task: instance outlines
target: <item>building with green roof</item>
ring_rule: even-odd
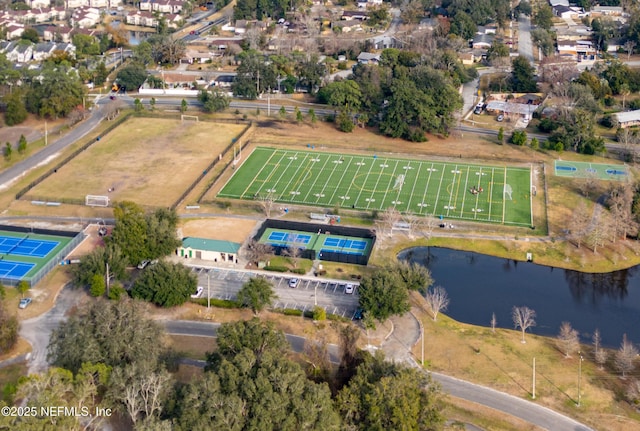
[[[216,262],[224,262],[237,263],[237,257],[241,244],[228,241],[202,238],[192,237],[185,237],[182,241],[182,246],[177,249],[176,254],[187,259],[191,258]]]

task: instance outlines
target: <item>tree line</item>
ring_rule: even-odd
[[[119,301],[98,301],[85,311],[71,317],[52,333],[48,358],[54,366],[45,373],[27,376],[8,394],[10,399],[0,401],[0,405],[25,403],[37,407],[51,405],[85,407],[93,411],[97,407],[113,409],[134,430],[163,429],[188,430],[222,429],[235,430],[264,429],[298,430],[302,429],[333,430],[346,429],[363,430],[396,428],[409,429],[440,429],[443,423],[441,393],[425,373],[385,361],[380,352],[373,356],[356,348],[359,331],[349,324],[340,329],[340,365],[336,368],[330,364],[326,344],[308,341],[300,362],[288,358],[289,346],[282,332],[274,329],[273,325],[256,319],[223,324],[218,330],[216,346],[208,353],[204,373],[184,383],[178,382],[172,373],[177,370],[179,358],[162,344],[164,332],[156,322],[149,319],[140,303],[127,299]],[[74,416],[54,417],[13,417],[2,415],[0,425],[14,429],[55,427],[97,429],[109,418],[95,416],[89,420]]]

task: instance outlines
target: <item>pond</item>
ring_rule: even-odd
[[[442,286],[447,291],[450,301],[446,314],[459,321],[476,325],[489,326],[494,312],[499,327],[514,329],[511,313],[513,306],[527,306],[535,311],[537,325],[529,331],[539,335],[556,337],[562,322],[567,321],[579,332],[583,342],[590,343],[594,330],[599,328],[604,346],[618,348],[625,332],[631,342],[640,343],[640,277],[638,267],[604,274],[583,273],[467,252],[433,247],[419,247],[405,250],[398,255],[399,259],[418,263],[429,268],[434,280],[434,286]]]

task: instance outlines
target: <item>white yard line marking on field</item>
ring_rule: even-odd
[[[254,184],[254,183],[258,181],[257,179],[267,167],[271,163],[271,159],[276,155],[276,151],[271,151],[271,154],[260,170],[256,173],[251,181],[249,181],[248,185],[240,196],[240,198],[244,198],[248,191]],[[258,193],[262,188],[262,186],[259,186]],[[235,174],[240,170],[236,170]],[[267,176],[268,181],[269,176]],[[267,182],[265,181],[263,185]],[[276,165],[277,167],[277,162]]]
[[[309,202],[308,198],[309,196],[315,188],[318,181],[321,177],[321,173],[325,170],[326,166],[329,161],[329,157],[327,157],[323,165],[318,172],[314,172],[313,168],[309,168],[311,172],[315,177],[313,184],[309,188],[306,195],[304,196],[302,201],[305,203]],[[320,192],[315,193],[316,199],[317,204],[319,197],[324,197],[324,186]],[[325,185],[326,187],[326,180]]]
[[[362,187],[360,187],[360,190],[357,197],[356,198],[355,202],[359,202],[361,196],[366,184],[366,182],[371,174],[371,170],[373,169],[374,164],[373,162],[370,166],[365,178],[365,180]],[[352,193],[348,193],[349,195]]]
[[[440,193],[442,189],[442,185],[445,171],[446,166],[445,168],[444,164],[443,164],[441,176],[439,186],[438,185],[437,193],[434,205],[434,215],[435,213],[435,208],[439,203],[439,199]]]
[[[389,183],[389,187],[386,188],[381,203],[381,205],[386,203],[387,201],[387,197],[391,183]],[[391,176],[391,180],[393,180],[396,176],[396,172],[398,168],[399,162],[397,159],[394,167],[393,172]],[[395,201],[391,203],[395,206]]]
[[[336,186],[329,200],[330,205],[333,201],[336,194],[339,190],[340,186],[342,183],[349,170],[347,169],[342,169],[342,174],[339,181]],[[325,184],[325,188],[326,188],[329,182],[329,180],[333,178],[333,174],[327,178],[327,182]],[[358,163],[357,167],[356,172],[358,172],[361,166]],[[350,162],[354,161],[354,157],[350,157]],[[334,168],[335,173],[335,169],[339,166],[337,164]],[[347,190],[350,191],[350,184]],[[355,174],[354,177],[355,179]],[[324,193],[324,188],[323,191]]]

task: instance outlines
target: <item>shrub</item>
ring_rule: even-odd
[[[241,304],[237,302],[232,300],[228,300],[213,298],[209,299],[209,304],[214,307],[228,309],[241,308]],[[207,298],[200,298],[196,299],[192,299],[192,302],[196,303],[203,306],[207,306],[208,303]]]
[[[312,310],[306,310],[308,311],[304,311],[303,316],[306,318],[310,318],[312,319],[314,315]]]
[[[331,321],[346,322],[350,321],[350,320],[342,316],[334,314],[327,314],[327,319]]]
[[[312,317],[314,321],[321,321],[326,320],[327,316],[326,310],[323,308],[319,306],[315,306],[313,309],[312,313]]]
[[[273,265],[268,265],[263,268],[263,269],[267,271],[280,272],[287,272],[288,270],[289,269],[285,266]]]
[[[119,284],[116,284],[109,288],[108,298],[111,300],[119,300],[122,296],[127,294],[127,293],[123,286]]]
[[[302,316],[303,314],[304,313],[300,310],[296,309],[284,309],[282,313],[285,315],[290,316]]]
[[[306,273],[306,270],[303,268],[293,268],[295,269],[291,269],[290,272],[301,275]]]

